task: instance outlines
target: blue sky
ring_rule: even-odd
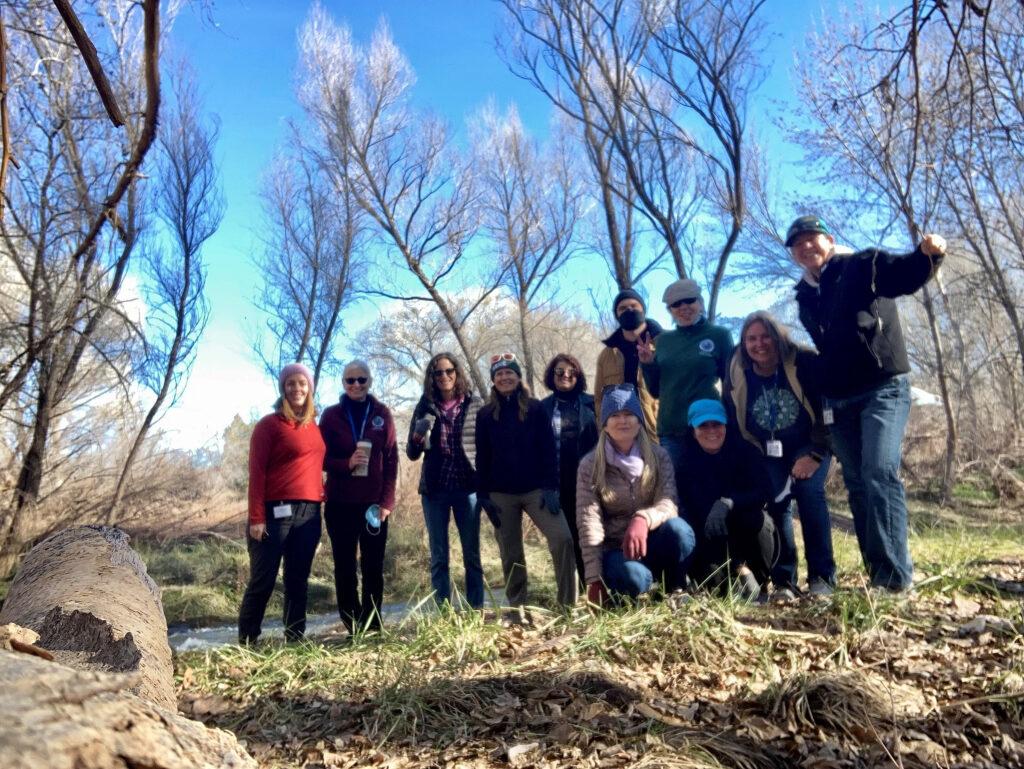
[[[161,422],[175,447],[195,448],[216,438],[235,414],[264,413],[275,396],[276,384],[263,372],[249,349],[249,330],[259,323],[259,313],[253,305],[259,279],[250,258],[260,248],[256,234],[260,215],[258,194],[260,179],[284,134],[286,119],[300,117],[293,90],[297,53],[296,36],[311,4],[292,0],[221,0],[214,5],[212,22],[197,13],[198,4],[186,4],[174,25],[166,53],[187,58],[194,69],[208,111],[218,114],[221,126],[218,154],[227,207],[223,225],[203,251],[208,270],[207,292],[213,309],[186,394]],[[388,20],[392,34],[417,73],[416,101],[446,117],[459,136],[464,135],[465,118],[492,97],[501,108],[514,101],[528,130],[542,136],[551,117],[551,106],[530,85],[511,74],[495,50],[494,40],[501,27],[501,7],[490,0],[338,0],[323,3],[335,19],[349,24],[358,40],[365,43],[382,15]],[[810,23],[780,24],[811,4],[775,0],[766,16],[773,39],[766,59],[774,65],[758,95],[759,107],[751,111],[750,126],[761,135],[772,134],[772,106],[793,99],[789,79],[793,51]],[[657,297],[672,276],[662,273],[644,284],[649,296]],[[744,297],[724,297],[722,311],[727,314],[745,311]],[[375,317],[378,311],[364,302],[352,311],[361,318]],[[776,160],[796,157],[776,140]],[[350,316],[349,327],[359,323]]]

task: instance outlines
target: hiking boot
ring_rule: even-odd
[[[787,586],[777,588],[770,594],[770,603],[779,604],[791,603],[797,600],[797,595],[795,591]]]
[[[734,585],[734,594],[740,599],[747,602],[755,602],[758,598],[761,591],[761,587],[753,573],[748,569],[738,572]]]
[[[819,577],[815,577],[808,582],[808,593],[813,597],[828,597],[834,594],[835,588],[827,581]]]

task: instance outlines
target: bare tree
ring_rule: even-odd
[[[650,1],[638,0],[502,0],[518,34],[505,52],[515,72],[537,86],[560,109],[582,124],[591,147],[608,146],[629,187],[613,184],[610,174],[599,175],[615,197],[632,200],[664,247],[656,259],[669,255],[679,277],[687,277],[698,262],[693,257],[694,228],[701,214],[721,215],[725,222],[724,240],[708,278],[710,290],[708,313],[713,318],[728,260],[735,247],[745,216],[745,112],[750,91],[761,81],[757,47],[761,24],[756,17],[764,0],[711,3],[701,0]],[[590,149],[592,163],[604,157]]]
[[[314,5],[299,36],[302,62],[300,98],[322,145],[324,166],[339,186],[344,184],[375,224],[377,235],[389,254],[398,257],[417,287],[413,293],[396,285],[392,291],[376,290],[372,293],[394,299],[433,302],[444,317],[467,361],[476,387],[482,391],[485,384],[463,331],[468,318],[484,299],[497,288],[497,280],[484,287],[477,302],[456,313],[444,290],[453,276],[468,279],[464,272],[466,246],[476,228],[474,208],[476,201],[471,172],[450,145],[445,125],[436,117],[418,112],[409,103],[414,76],[408,63],[394,43],[385,24],[379,25],[367,49],[356,45],[347,26],[336,24],[320,5]]]
[[[485,108],[476,116],[472,128],[474,168],[480,193],[483,228],[497,252],[500,272],[517,305],[519,321],[519,348],[522,352],[525,378],[531,388],[536,387],[538,375],[530,342],[529,318],[537,314],[550,280],[574,254],[574,229],[580,215],[582,194],[567,135],[557,133],[546,147],[541,147],[526,134],[513,106],[502,116],[491,106]]]
[[[98,59],[109,78],[126,121],[122,132],[112,127],[66,26],[47,5],[32,3],[11,8],[7,19],[10,98],[16,107],[11,114],[11,149],[18,162],[9,180],[0,232],[2,251],[18,281],[11,291],[23,305],[24,347],[15,367],[6,370],[0,412],[16,396],[22,408],[18,418],[29,436],[18,452],[20,469],[11,506],[0,514],[0,549],[6,548],[23,509],[39,498],[49,443],[57,418],[68,409],[74,395],[97,383],[97,368],[122,377],[131,339],[138,331],[121,305],[121,291],[139,234],[141,204],[136,174],[155,135],[159,93],[158,72],[159,6],[155,0],[142,4],[121,0],[90,5],[89,24],[102,44]]]
[[[364,271],[358,255],[365,236],[365,217],[347,185],[336,185],[315,152],[301,141],[298,130],[293,128],[289,149],[280,154],[266,175],[263,190],[265,246],[257,261],[262,283],[258,304],[265,315],[272,346],[268,352],[262,336],[253,345],[272,376],[287,362],[310,360],[316,380],[337,363],[342,311],[353,299],[354,289]]]
[[[660,264],[666,254],[659,248],[643,264],[635,264],[636,231],[632,210],[650,211],[639,203],[647,188],[636,185],[636,175],[624,159],[623,147],[631,147],[640,142],[637,122],[625,118],[622,92],[628,89],[632,70],[638,65],[647,37],[645,27],[630,10],[636,3],[619,0],[598,3],[590,0],[502,0],[509,22],[510,32],[498,41],[499,48],[514,73],[536,86],[561,112],[577,124],[586,156],[591,166],[594,191],[604,232],[598,242],[619,288],[629,288]],[[660,210],[656,210],[653,221],[664,225],[666,221]],[[672,226],[659,233],[674,243]]]
[[[200,102],[194,83],[185,75],[179,75],[175,89],[175,111],[163,123],[158,138],[156,167],[155,210],[164,228],[167,242],[154,242],[144,255],[143,268],[148,281],[144,356],[134,368],[135,380],[152,390],[155,396],[128,448],[109,506],[107,521],[112,526],[116,521],[132,468],[152,426],[166,407],[176,402],[189,375],[196,346],[208,320],[209,306],[204,297],[205,269],[201,253],[204,244],[216,231],[223,217],[224,205],[215,164],[214,151],[218,130],[216,124],[204,124]]]

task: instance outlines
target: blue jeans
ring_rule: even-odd
[[[902,591],[912,585],[913,566],[908,545],[908,521],[903,485],[900,478],[901,444],[910,409],[910,386],[906,376],[896,376],[869,392],[842,399],[827,399],[825,405],[833,409],[834,423],[831,428],[835,454],[841,463],[861,554],[873,585]]]
[[[808,571],[808,581],[819,578],[832,585],[835,581],[835,567],[831,535],[831,522],[825,494],[825,483],[831,462],[831,457],[825,457],[816,472],[808,479],[791,481],[791,495],[781,503],[769,502],[768,509],[779,533],[781,546],[778,560],[770,573],[776,587],[796,586],[798,577],[798,557],[792,523],[791,499],[796,501],[802,528],[805,554]],[[764,464],[772,481],[774,499],[784,488],[794,461],[791,457],[780,460],[766,459]]]
[[[451,592],[449,570],[449,510],[454,516],[462,550],[466,584],[465,598],[472,608],[483,607],[484,596],[483,577],[480,553],[480,516],[475,504],[475,495],[462,491],[439,491],[429,494],[421,495],[425,521],[429,540],[431,581],[437,603],[449,602]]]
[[[649,532],[647,540],[647,555],[640,560],[627,560],[621,548],[604,551],[602,563],[603,579],[608,589],[614,594],[627,595],[632,599],[649,590],[656,581],[663,581],[667,592],[684,586],[687,562],[695,547],[695,535],[689,524],[681,518],[672,518]]]

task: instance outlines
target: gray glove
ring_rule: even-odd
[[[553,515],[558,515],[561,511],[559,495],[558,491],[547,489],[542,491],[542,505]]]
[[[731,500],[721,498],[713,504],[705,521],[704,530],[705,535],[710,538],[728,536],[728,531],[726,520],[728,514],[732,507]]]

